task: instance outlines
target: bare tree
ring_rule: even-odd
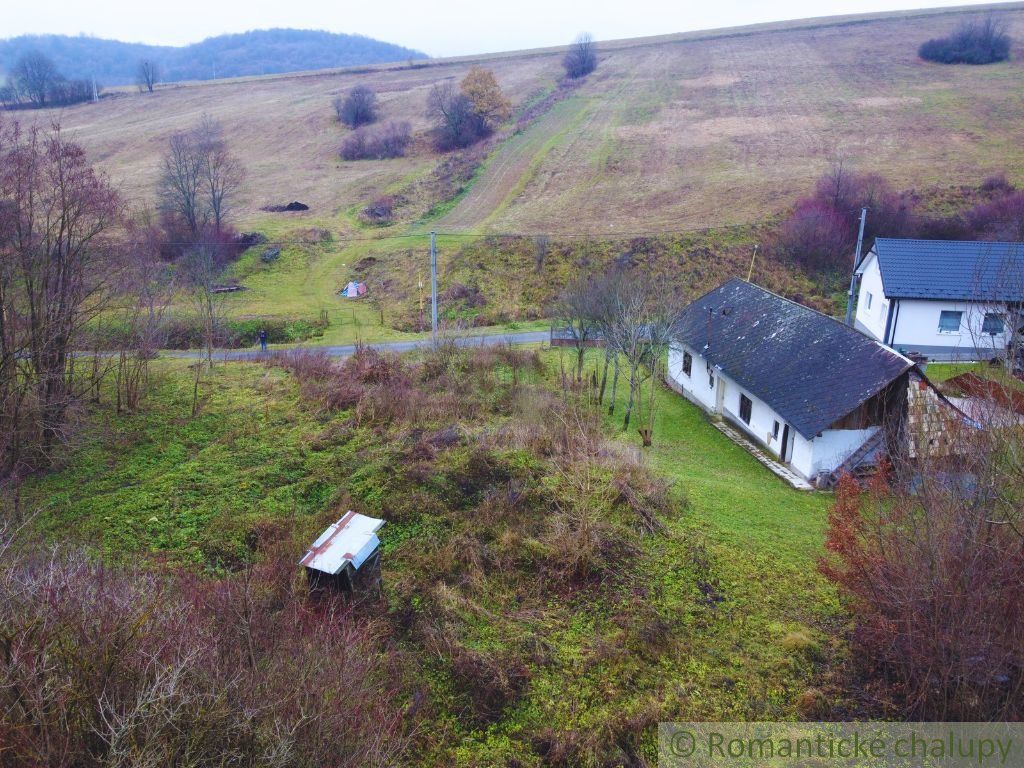
[[[648,276],[622,273],[608,299],[608,337],[606,341],[626,362],[628,372],[629,392],[623,423],[624,430],[629,427],[638,391],[643,382],[656,374],[658,364],[668,347],[671,329],[682,302]]]
[[[156,85],[160,79],[160,71],[159,66],[155,61],[143,59],[139,62],[136,71],[136,82],[140,91],[145,90],[152,94]]]
[[[138,221],[130,223],[128,228],[131,238],[129,249],[131,255],[122,273],[116,303],[116,312],[119,328],[119,344],[115,381],[116,407],[118,412],[135,410],[149,385],[149,361],[156,357],[165,340],[165,314],[175,295],[173,272],[160,257],[160,232],[148,211],[143,211]]]
[[[200,166],[208,214],[215,232],[219,233],[223,229],[232,202],[244,179],[244,172],[238,161],[229,151],[220,124],[205,114],[196,130],[196,149],[201,159]]]
[[[336,97],[333,103],[338,120],[351,128],[356,128],[376,122],[378,115],[378,111],[376,95],[372,89],[365,85],[358,85],[351,89],[345,97],[340,96]]]
[[[178,132],[171,136],[162,163],[162,170],[158,186],[158,195],[163,213],[183,222],[192,238],[197,238],[207,225],[207,210],[202,200],[203,178],[203,159],[196,149],[193,137],[190,132]]]
[[[10,79],[19,93],[37,107],[44,107],[55,86],[62,78],[51,60],[39,51],[29,51],[18,58],[10,73]]]
[[[212,229],[214,234],[221,232],[226,222],[232,200],[240,188],[245,173],[234,156],[229,152],[221,124],[205,115],[194,129],[172,135],[163,159],[162,171],[158,186],[158,195],[164,213],[182,222],[193,242],[197,242]]]
[[[112,235],[121,217],[121,203],[112,186],[88,164],[82,148],[64,138],[58,126],[47,134],[0,126],[0,239],[0,407],[0,463],[5,471],[17,470],[27,450],[36,450],[38,459],[45,461],[62,437],[67,410],[92,384],[74,371],[73,345],[84,325],[103,310],[116,269],[118,244]]]
[[[568,334],[576,353],[575,380],[577,384],[582,382],[586,350],[593,345],[595,332],[592,316],[594,285],[592,280],[581,276],[569,284],[562,292],[554,305],[552,313],[564,331]]]
[[[449,81],[433,86],[428,98],[428,116],[435,122],[435,143],[439,149],[444,150],[465,147],[475,142],[481,135],[481,122],[474,110],[472,101]]]
[[[575,40],[563,58],[563,66],[567,76],[571,79],[578,79],[584,77],[596,69],[597,65],[597,54],[596,45],[590,33],[582,33]]]
[[[182,263],[183,271],[192,288],[191,297],[197,314],[202,324],[207,368],[213,368],[213,350],[223,334],[223,327],[226,316],[226,305],[223,299],[225,295],[216,291],[219,269],[215,249],[211,244],[199,242],[186,252]]]

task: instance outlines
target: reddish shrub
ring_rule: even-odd
[[[865,494],[851,477],[842,478],[830,515],[826,546],[831,556],[819,566],[849,600],[857,623],[853,640],[865,674],[888,683],[892,698],[903,706],[905,716],[933,720],[961,720],[1020,719],[1024,714],[1020,692],[1024,683],[1024,597],[1019,586],[1024,578],[1024,553],[1019,532],[992,522],[1001,518],[990,501],[956,489],[945,472],[918,477],[916,492],[890,489],[880,480]]]
[[[833,208],[821,201],[814,199],[800,200],[793,212],[783,224],[778,237],[778,244],[784,254],[807,270],[818,272],[830,272],[839,269],[849,259],[850,243],[848,228],[842,216]]]
[[[7,765],[80,766],[166,764],[211,765],[267,765],[294,766],[400,764],[411,732],[400,704],[398,657],[375,624],[361,619],[337,603],[307,604],[303,592],[291,589],[294,567],[290,557],[216,582],[175,572],[129,571],[104,567],[77,551],[22,550],[0,539],[0,626],[4,627],[0,669],[0,761]]]

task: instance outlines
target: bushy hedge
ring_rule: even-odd
[[[954,33],[946,37],[928,40],[919,47],[919,56],[926,60],[945,64],[960,63],[981,65],[1007,60],[1010,54],[1011,39],[1007,33],[1005,24],[989,17],[981,21],[971,21],[963,23]]]

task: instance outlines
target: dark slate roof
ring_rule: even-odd
[[[1024,300],[1024,243],[876,238],[873,250],[878,258],[886,296],[892,298],[1019,301]]]
[[[766,403],[807,439],[812,439],[914,366],[912,361],[837,320],[779,296],[743,280],[733,279],[686,306],[675,328],[675,338],[701,354],[743,388]]]

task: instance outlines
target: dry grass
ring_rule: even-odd
[[[897,186],[973,181],[986,172],[1005,167],[1016,181],[1024,170],[1024,103],[1018,98],[1024,79],[1019,45],[1012,62],[984,67],[950,67],[921,62],[915,54],[919,42],[952,29],[957,16],[945,13],[855,17],[604,44],[599,67],[557,118],[537,126],[544,140],[511,140],[499,147],[476,185],[497,187],[479,200],[467,198],[465,215],[457,207],[448,220],[459,229],[523,230],[613,232],[705,226],[748,221],[779,210],[805,189],[834,156],[845,156],[864,170],[885,171]],[[377,89],[386,119],[409,120],[417,133],[426,130],[425,99],[432,84],[446,77],[461,78],[474,59],[440,61],[426,67],[314,73],[166,87],[151,95],[123,93],[102,103],[63,110],[61,120],[134,200],[150,198],[161,148],[170,132],[191,125],[206,111],[221,121],[250,174],[239,214],[245,224],[266,222],[259,206],[298,198],[312,206],[311,212],[287,220],[330,222],[339,231],[355,225],[343,213],[430,170],[436,162],[421,142],[409,157],[392,161],[342,163],[336,156],[344,131],[333,119],[331,99],[359,82]],[[560,73],[559,51],[503,54],[483,59],[516,105],[552,86]],[[1015,4],[1002,11],[1016,40],[1024,39],[1024,9]]]

